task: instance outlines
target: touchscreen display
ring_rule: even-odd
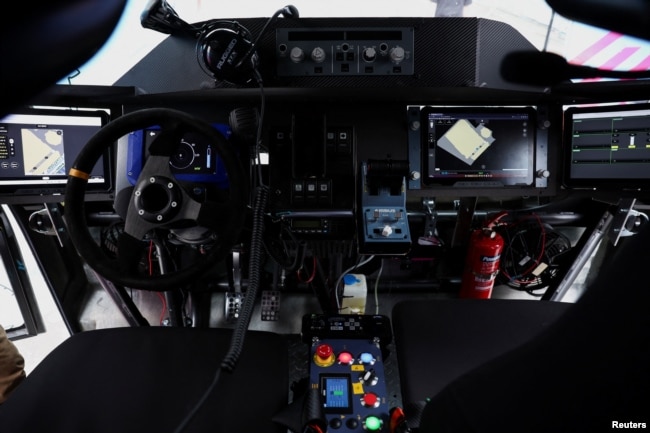
[[[530,107],[424,107],[421,112],[421,122],[423,126],[423,181],[425,185],[442,185],[478,187],[511,186],[517,185],[528,186],[533,184],[535,140],[535,110]]]
[[[650,186],[650,106],[645,104],[631,104],[627,105],[579,107],[572,107],[565,111],[564,155],[565,165],[564,183],[567,187],[604,189],[613,188],[646,189]]]
[[[80,151],[90,139],[108,120],[108,114],[103,111],[63,110],[25,110],[18,113],[11,114],[0,119],[0,195],[14,200],[19,196],[28,197],[33,196],[36,201],[48,201],[54,196],[61,195],[64,191],[67,180],[67,173]],[[110,154],[108,150],[99,160],[90,174],[87,188],[89,192],[106,192],[111,189],[110,162]]]

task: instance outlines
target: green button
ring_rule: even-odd
[[[366,430],[371,431],[376,431],[380,430],[382,426],[382,422],[380,418],[373,416],[369,416],[364,420]]]

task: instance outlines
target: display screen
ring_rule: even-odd
[[[535,144],[535,110],[531,107],[429,107],[421,109],[421,119],[423,138],[422,155],[424,175],[421,179],[425,185],[447,185],[463,187],[529,186],[533,184]]]
[[[226,170],[214,144],[199,134],[192,132],[187,132],[180,141],[178,147],[172,154],[169,162],[171,171],[177,179],[192,182],[200,182],[221,184],[225,189],[228,185],[228,179]],[[148,149],[161,132],[158,128],[152,128],[132,132],[128,139],[127,174],[130,184],[135,185],[148,154]],[[213,124],[214,128],[221,133],[224,138],[228,139],[232,133],[229,126],[224,124]]]
[[[320,377],[321,385],[321,389],[323,394],[324,408],[325,412],[346,413],[351,413],[352,409],[352,400],[350,378],[348,375],[324,375]]]
[[[61,199],[56,197],[64,193],[67,180],[67,173],[80,151],[94,134],[108,122],[108,114],[103,111],[61,110],[26,110],[0,118],[0,198],[3,202],[14,201],[22,198],[28,201],[32,199],[36,202],[44,202]],[[110,150],[100,158],[90,174],[87,188],[88,192],[107,192],[111,189],[110,162]]]
[[[646,189],[650,187],[650,104],[630,104],[628,105],[580,107],[571,107],[565,111],[564,148],[565,171],[564,182],[567,187],[606,189],[615,188]]]

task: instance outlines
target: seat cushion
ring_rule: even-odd
[[[21,432],[114,432],[173,431],[198,401],[212,381],[230,342],[231,330],[155,327],[94,330],[73,335],[43,360],[0,408],[0,424],[4,433]],[[214,390],[185,431],[242,432],[283,432],[282,428],[271,421],[273,416],[288,404],[288,357],[284,338],[276,334],[258,331],[248,331],[238,364],[232,374],[223,372]]]
[[[474,368],[524,343],[545,329],[567,310],[570,304],[532,300],[504,299],[475,300],[471,299],[442,299],[438,300],[406,300],[395,305],[392,315],[395,343],[399,369],[403,404],[407,408],[435,395],[455,379]]]

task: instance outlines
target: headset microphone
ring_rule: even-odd
[[[166,34],[173,34],[182,33],[194,37],[198,29],[181,19],[173,8],[168,4],[166,0],[150,0],[147,4],[140,17],[141,25],[145,28],[151,29]]]
[[[574,79],[589,78],[608,78],[629,79],[650,78],[650,70],[628,71],[606,70],[586,66],[571,64],[562,56],[549,52],[525,51],[515,51],[506,55],[501,64],[501,75],[505,80],[517,83],[542,86],[554,85]]]

